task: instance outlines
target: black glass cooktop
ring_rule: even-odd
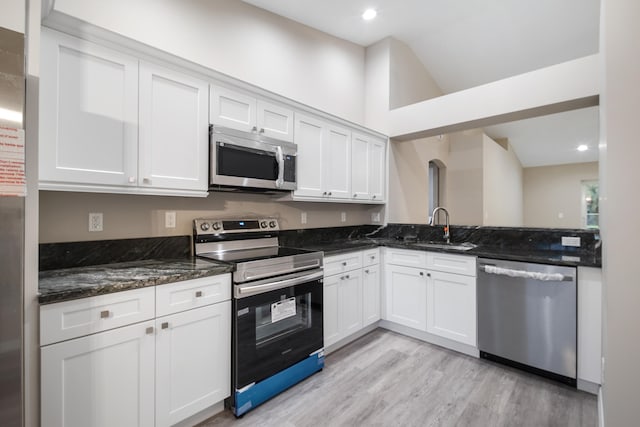
[[[221,252],[216,252],[199,254],[199,256],[219,261],[234,263],[248,262],[252,261],[272,259],[316,252],[302,249],[285,247],[267,247],[263,248],[247,249]]]

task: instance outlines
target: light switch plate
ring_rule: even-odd
[[[165,227],[168,228],[175,228],[176,226],[176,212],[174,211],[169,211],[165,212]]]
[[[581,241],[580,237],[573,237],[563,236],[562,239],[562,246],[580,247],[581,245]]]
[[[307,213],[305,212],[301,212],[301,224],[307,224]]]
[[[101,213],[89,213],[88,227],[88,231],[91,232],[98,232],[103,231],[103,214]]]
[[[346,212],[341,212],[341,222],[346,222],[347,217],[346,216]]]
[[[371,221],[374,222],[379,223],[380,221],[380,212],[373,212],[375,213],[371,213]]]

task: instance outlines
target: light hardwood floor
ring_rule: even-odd
[[[467,356],[382,329],[378,329],[326,357],[324,370],[300,383],[238,419],[227,411],[207,420],[201,427],[228,426],[276,426],[280,427],[325,426],[563,426],[597,426],[597,400],[594,396],[542,378],[501,365]]]

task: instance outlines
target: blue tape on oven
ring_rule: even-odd
[[[302,361],[268,378],[240,391],[236,389],[235,396],[235,402],[234,415],[240,416],[278,394],[320,370],[324,368],[324,352],[320,350]]]

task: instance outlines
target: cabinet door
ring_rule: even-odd
[[[231,348],[230,301],[224,302],[156,319],[157,336],[156,341],[156,426],[170,426],[230,396]]]
[[[323,325],[324,343],[325,347],[332,345],[340,339],[340,333],[338,323],[338,309],[339,297],[338,292],[340,280],[340,276],[330,276],[324,278],[323,289]]]
[[[363,326],[367,326],[374,323],[380,319],[380,294],[381,290],[380,283],[380,269],[378,264],[363,268],[363,294],[362,298],[363,304]]]
[[[258,132],[268,137],[286,141],[293,142],[294,138],[294,128],[293,111],[289,109],[260,100],[257,100],[257,124]]]
[[[386,182],[387,178],[386,163],[386,145],[385,141],[373,140],[369,144],[369,194],[371,200],[380,201],[384,201],[386,196]]]
[[[370,174],[369,167],[370,158],[369,151],[369,141],[365,136],[355,133],[352,134],[351,147],[351,188],[352,198],[359,200],[367,200],[370,198],[369,179]]]
[[[318,120],[298,114],[295,115],[295,141],[298,147],[297,166],[296,174],[297,180],[297,189],[293,194],[297,196],[316,197],[321,197],[323,193],[323,185],[322,181],[323,173],[323,165],[322,167],[324,136],[325,132],[324,123]]]
[[[210,120],[212,124],[249,132],[252,131],[257,131],[256,122],[257,113],[256,106],[256,99],[248,95],[225,88],[217,86],[211,86],[210,101]]]
[[[145,187],[200,191],[207,192],[208,184],[208,87],[206,82],[151,64],[142,63],[140,67],[140,116],[139,185]]]
[[[421,269],[414,268],[395,265],[387,265],[385,285],[386,289],[386,320],[424,331],[426,331],[427,317],[427,295],[426,272]]]
[[[427,285],[427,332],[476,347],[476,277],[433,271],[429,271]]]
[[[41,182],[129,186],[137,186],[138,112],[138,64],[136,59],[89,42],[49,30],[42,30],[41,57],[43,71],[40,82],[40,107],[39,178]]]
[[[601,268],[583,267],[577,267],[578,279],[577,283],[578,295],[578,367],[578,378],[597,384],[601,384],[602,332],[602,272]]]
[[[41,351],[41,418],[43,426],[56,427],[71,427],[154,426],[154,347],[153,320],[137,324],[43,347]]]
[[[327,125],[327,130],[325,134],[324,152],[323,161],[324,165],[323,174],[323,193],[326,192],[326,196],[333,199],[344,199],[351,198],[351,136],[348,130],[337,126]]]
[[[345,337],[359,331],[363,327],[362,306],[362,277],[361,270],[351,271],[339,276],[340,277],[338,297],[338,313],[340,337]]]

